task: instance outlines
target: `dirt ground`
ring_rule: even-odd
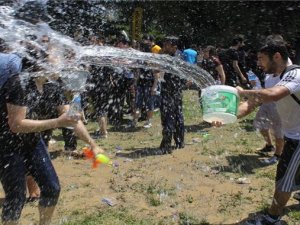
[[[77,159],[64,155],[60,131],[55,132],[54,141],[51,145],[49,150],[61,183],[61,196],[54,215],[53,224],[61,224],[75,218],[80,218],[108,208],[117,209],[124,208],[135,217],[148,219],[158,224],[177,224],[184,218],[190,221],[199,221],[189,224],[234,224],[246,218],[252,213],[258,212],[271,203],[274,183],[275,165],[266,166],[260,161],[261,157],[255,154],[255,150],[264,144],[259,134],[252,129],[251,120],[244,120],[238,123],[218,128],[212,128],[201,121],[201,115],[195,109],[195,104],[185,108],[186,118],[186,145],[184,149],[174,151],[172,155],[161,155],[157,149],[161,139],[161,127],[157,113],[151,129],[142,129],[142,122],[137,129],[132,130],[124,129],[109,129],[109,138],[97,141],[106,150],[116,166],[111,167],[103,165],[96,169],[92,169],[90,161],[83,159]],[[23,225],[37,224],[38,218],[37,203],[26,204],[23,212],[21,221]],[[291,199],[283,219],[291,224],[297,224],[297,220],[291,216],[290,212],[300,211],[299,203]],[[87,125],[91,133],[95,128],[95,122]],[[113,207],[103,202],[103,198],[111,200]],[[1,191],[1,198],[3,198],[3,191]]]

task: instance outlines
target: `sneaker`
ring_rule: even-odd
[[[272,218],[271,216],[267,214],[264,214],[259,217],[259,218],[247,220],[244,224],[247,225],[279,225],[281,224],[280,221],[281,218],[279,217],[276,219]]]
[[[163,154],[172,154],[173,150],[172,152],[172,148],[169,148],[163,147],[159,149],[161,150]]]
[[[273,156],[267,159],[265,159],[264,158],[263,163],[269,165],[275,164],[279,161],[278,160],[277,156]]]
[[[31,203],[39,201],[40,197],[29,197],[26,199],[26,203]]]
[[[294,199],[300,201],[300,192],[296,192],[293,196]]]
[[[136,128],[137,127],[137,123],[134,119],[133,121],[131,121],[124,127],[127,128]]]
[[[91,137],[94,139],[104,139],[108,137],[107,132],[105,133],[100,133],[100,131],[95,131],[93,135],[92,133]]]
[[[146,122],[143,127],[147,129],[152,127],[152,126],[151,122]]]
[[[269,153],[275,151],[275,149],[273,145],[264,145],[266,146],[261,149],[257,151],[259,152],[257,153],[266,154],[264,153]]]

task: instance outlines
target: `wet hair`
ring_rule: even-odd
[[[286,44],[284,40],[281,40],[276,38],[274,39],[269,39],[267,43],[263,46],[262,46],[258,52],[267,55],[271,60],[273,57],[277,52],[280,53],[281,56],[284,61],[287,61],[289,56],[288,51],[286,47]]]
[[[163,43],[169,43],[173,46],[178,46],[179,42],[179,38],[175,36],[168,36],[164,38]]]
[[[234,37],[231,42],[231,45],[234,46],[244,41],[244,38],[240,35],[238,35]]]

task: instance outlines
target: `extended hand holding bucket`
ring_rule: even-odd
[[[218,121],[222,122],[223,124],[232,123],[237,120],[237,114],[239,102],[239,97],[236,89],[232,87],[223,85],[214,85],[206,88],[202,90],[201,98],[201,102],[203,114],[203,120],[207,122]]]

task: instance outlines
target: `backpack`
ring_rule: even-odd
[[[19,74],[21,72],[22,66],[22,58],[16,54],[12,54],[0,53],[0,89],[1,89],[8,79],[15,75]]]
[[[300,69],[300,66],[298,65],[294,65],[296,64],[288,66],[287,66],[285,70],[284,70],[280,76],[280,80],[283,78],[284,74],[285,74],[295,69]],[[291,94],[291,96],[300,106],[300,100],[295,94]]]

